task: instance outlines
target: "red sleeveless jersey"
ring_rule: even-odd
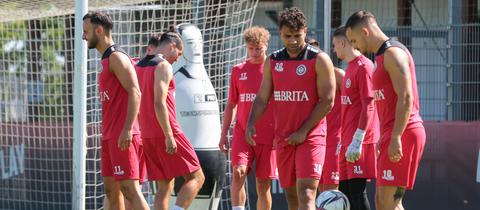
[[[385,41],[378,51],[375,57],[377,66],[373,74],[374,99],[375,100],[380,122],[380,126],[382,133],[393,129],[395,118],[396,105],[397,101],[397,96],[394,90],[392,82],[383,65],[384,59],[384,52],[391,47],[398,47],[405,51],[408,55],[411,78],[411,84],[413,96],[413,106],[407,124],[406,129],[418,127],[422,127],[422,120],[419,113],[419,101],[414,61],[410,52],[404,45],[397,41],[390,38],[389,40]]]
[[[286,140],[291,134],[299,129],[310,116],[319,99],[317,92],[316,79],[317,75],[315,69],[316,58],[319,51],[308,44],[296,58],[290,58],[285,48],[275,52],[270,57],[270,66],[272,74],[273,90],[275,129],[275,142],[279,148],[288,145]],[[324,118],[308,132],[305,142],[311,141],[320,144],[325,145],[326,129],[326,120]]]
[[[125,122],[128,106],[128,93],[122,86],[120,82],[114,74],[109,70],[109,57],[114,52],[120,52],[125,54],[128,56],[125,51],[115,45],[112,45],[106,50],[102,56],[101,65],[102,63],[102,70],[98,77],[99,91],[99,95],[102,105],[102,140],[117,139],[121,132]],[[132,127],[132,134],[140,134],[137,121],[135,121]]]
[[[244,134],[246,124],[250,113],[251,107],[262,82],[263,72],[263,64],[254,64],[248,61],[234,66],[231,75],[229,94],[228,101],[237,105],[237,119],[235,125],[236,128],[240,128]],[[255,137],[255,141],[260,144],[272,144],[274,135],[273,130],[273,110],[271,106],[267,106],[265,111],[260,120],[257,121],[256,126],[257,136]]]
[[[332,146],[337,146],[338,143],[341,138],[342,131],[341,118],[341,99],[340,101],[341,95],[341,91],[337,89],[335,95],[334,105],[331,110],[326,117],[327,125],[327,134],[326,143],[327,147]]]
[[[158,64],[165,60],[159,55],[148,55],[136,64],[136,70],[139,82],[140,89],[142,93],[141,105],[140,106],[139,122],[141,129],[142,138],[164,138],[165,136],[161,127],[156,117],[154,105],[155,102],[154,97],[155,75],[155,70]],[[175,98],[174,94],[175,90],[175,81],[173,76],[169,86],[166,100],[169,117],[170,126],[174,135],[182,133],[180,126],[176,119],[175,106]]]
[[[374,96],[373,91],[372,77],[374,66],[372,62],[363,55],[359,55],[351,61],[348,64],[344,78],[342,82],[342,92],[341,96],[342,106],[342,145],[347,146],[351,143],[354,134],[358,127],[361,113],[363,108],[362,101],[369,98],[373,99]],[[377,130],[378,126],[378,119],[374,113],[370,124],[366,129],[366,135],[363,142],[365,144],[375,143],[379,135]]]

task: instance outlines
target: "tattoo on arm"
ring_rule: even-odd
[[[397,187],[397,189],[394,194],[393,196],[394,200],[394,201],[398,201],[402,199],[403,199],[405,192],[405,188],[399,187]]]

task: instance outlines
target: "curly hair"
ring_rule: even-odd
[[[267,30],[263,27],[258,26],[254,26],[245,30],[243,34],[243,37],[246,43],[250,43],[256,45],[265,44],[263,45],[268,45],[269,37],[270,39],[270,34],[268,30]]]
[[[301,10],[296,7],[291,7],[293,8],[288,8],[282,11],[279,15],[279,27],[282,28],[283,26],[287,26],[289,28],[294,31],[298,31],[303,28],[307,27],[307,23],[306,18],[304,14]]]

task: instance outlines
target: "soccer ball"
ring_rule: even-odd
[[[323,192],[318,196],[316,200],[316,204],[317,210],[350,210],[350,204],[346,195],[345,195],[341,192],[337,190],[328,190]]]

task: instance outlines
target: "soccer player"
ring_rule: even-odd
[[[375,144],[378,137],[378,121],[376,115],[373,97],[372,80],[372,76],[374,65],[369,59],[353,48],[351,44],[348,40],[345,33],[345,27],[341,26],[334,31],[332,43],[336,54],[339,59],[348,62],[348,66],[341,87],[341,103],[342,117],[341,124],[342,130],[339,162],[340,172],[340,189],[349,199],[352,210],[368,210],[370,207],[366,191],[366,184],[368,179],[372,179],[376,177],[376,161]]]
[[[185,180],[180,190],[173,210],[182,210],[188,208],[202,186],[205,179],[197,156],[192,146],[182,131],[176,119],[175,108],[175,81],[173,77],[173,72],[172,65],[182,53],[183,44],[181,39],[177,32],[167,32],[150,38],[147,49],[147,55],[137,63],[136,69],[142,94],[139,119],[144,147],[144,152],[146,157],[147,171],[149,180],[155,181],[159,187],[159,190],[155,196],[155,201],[154,206],[156,210],[167,210],[169,198],[173,190],[174,178],[182,176]]]
[[[266,52],[270,35],[268,31],[262,27],[251,27],[244,31],[243,36],[247,46],[248,59],[243,63],[235,65],[232,71],[231,78],[228,101],[224,114],[222,130],[219,146],[222,151],[227,151],[226,145],[228,137],[227,135],[236,107],[237,119],[233,131],[232,149],[231,154],[233,170],[233,176],[231,190],[232,210],[243,210],[245,205],[246,198],[246,194],[244,186],[245,180],[254,160],[256,161],[255,168],[257,195],[257,209],[262,210],[271,209],[272,201],[270,190],[271,186],[271,179],[276,179],[276,170],[275,151],[273,148],[273,112],[270,105],[262,117],[255,125],[256,130],[258,130],[257,135],[253,138],[255,143],[251,145],[247,144],[245,137],[245,128],[248,116],[254,99],[262,81],[264,62],[266,58]]]
[[[340,104],[341,87],[342,81],[345,73],[342,69],[334,67],[334,70],[336,83],[336,87],[334,103],[333,107],[326,117],[327,125],[326,151],[324,164],[322,172],[322,176],[319,182],[318,192],[335,189],[338,189],[339,180],[338,161],[337,147],[338,147],[340,142],[341,136],[341,102]],[[320,49],[320,46],[317,40],[308,37],[304,39],[306,43],[309,44],[318,49]]]
[[[286,8],[279,16],[279,26],[281,38],[284,48],[273,53],[266,60],[264,66],[264,73],[262,83],[251,110],[250,116],[247,122],[246,133],[247,142],[254,143],[254,137],[256,133],[255,124],[260,118],[264,112],[272,95],[274,108],[275,130],[274,144],[276,144],[276,153],[279,177],[281,186],[286,189],[286,196],[289,209],[315,209],[315,198],[325,156],[326,129],[325,116],[333,106],[335,90],[335,81],[333,65],[328,55],[304,43],[307,30],[306,16],[297,8]]]
[[[378,157],[377,178],[376,209],[383,210],[403,209],[402,201],[406,189],[413,190],[418,165],[422,155],[425,143],[425,130],[419,112],[419,101],[414,61],[412,55],[406,47],[396,40],[385,35],[379,26],[373,14],[367,11],[358,11],[350,16],[346,24],[348,38],[355,48],[359,49],[363,53],[374,53],[377,66],[372,75],[375,102],[380,123],[381,142],[379,148],[380,152]]]
[[[149,208],[139,188],[140,171],[139,167],[140,155],[139,149],[140,145],[140,134],[138,126],[135,122],[139,110],[141,93],[138,84],[132,60],[122,49],[115,45],[112,39],[112,28],[113,24],[111,18],[106,14],[96,12],[86,14],[83,18],[83,39],[87,41],[89,49],[96,48],[98,52],[102,54],[102,70],[98,77],[99,85],[100,99],[102,103],[102,168],[101,170],[104,181],[105,190],[109,203],[110,209],[124,209],[123,195],[125,196],[133,208],[137,210]]]

